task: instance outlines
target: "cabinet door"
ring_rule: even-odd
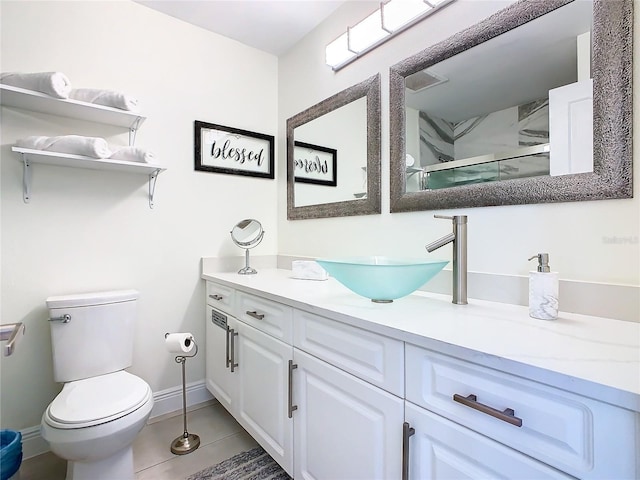
[[[212,308],[207,305],[206,340],[206,387],[226,409],[232,413],[233,405],[237,388],[237,370],[233,373],[229,362],[231,351],[231,335],[237,333],[237,320]],[[235,343],[237,346],[237,336],[234,336]],[[237,352],[234,353],[237,360]]]
[[[401,399],[294,348],[294,361],[297,367],[293,374],[294,393],[293,400],[298,407],[294,414],[294,433],[296,440],[294,450],[296,479],[341,480],[399,479],[401,475],[403,404]]]
[[[238,336],[235,341],[238,354],[238,365],[237,370],[239,374],[238,393],[235,409],[235,418],[289,474],[293,474],[293,421],[288,415],[289,362],[292,358],[292,347],[242,322],[238,322]]]
[[[474,480],[479,479],[562,479],[567,480],[573,478],[529,457],[435,414],[406,401],[405,419],[415,430],[415,434],[409,438],[409,479],[421,480],[462,479]]]

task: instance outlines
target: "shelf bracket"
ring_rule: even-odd
[[[140,124],[142,120],[142,117],[137,117],[129,129],[129,146],[134,146],[136,138],[137,131],[139,128]]]
[[[154,197],[156,185],[158,174],[159,174],[161,170],[159,168],[149,175],[149,206],[152,210],[154,206]]]
[[[23,167],[23,199],[24,203],[29,203],[30,199],[31,183],[31,169],[29,161],[26,155],[22,153]]]

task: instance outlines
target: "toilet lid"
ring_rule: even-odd
[[[123,371],[66,383],[61,391],[48,408],[49,416],[56,422],[73,425],[101,423],[119,418],[137,409],[148,400],[150,393],[150,386],[140,378]]]

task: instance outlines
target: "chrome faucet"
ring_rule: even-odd
[[[452,220],[453,226],[453,232],[425,246],[427,251],[431,252],[449,243],[453,243],[453,298],[452,303],[466,306],[467,302],[467,215],[453,216],[448,216],[434,215],[434,218]]]

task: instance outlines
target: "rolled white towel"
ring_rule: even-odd
[[[115,160],[119,160],[132,162],[151,163],[155,162],[155,155],[151,152],[147,150],[141,148],[130,146],[126,146],[128,147],[123,147],[115,151],[109,158]]]
[[[57,98],[68,98],[72,89],[69,79],[62,72],[21,73],[15,72],[7,72],[0,74],[0,83],[13,86],[44,93]]]
[[[70,98],[80,101],[102,105],[134,112],[139,112],[138,100],[131,96],[121,93],[115,91],[95,89],[82,88],[80,89],[72,89],[70,93]]]
[[[75,135],[68,135],[66,136],[47,137],[45,136],[31,136],[20,139],[16,142],[16,146],[24,148],[61,153],[73,154],[95,158],[109,158],[112,153],[105,139],[98,137],[87,137]]]

